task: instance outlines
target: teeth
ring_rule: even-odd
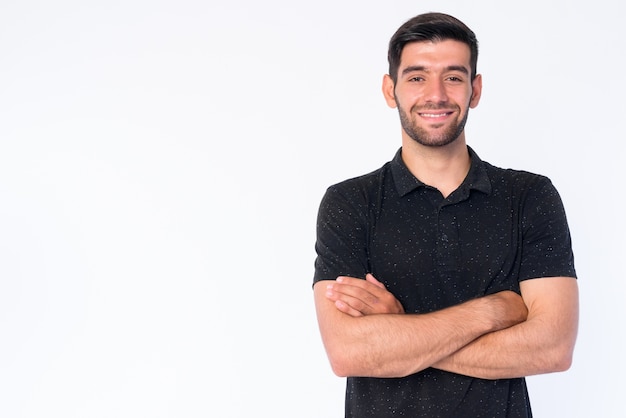
[[[422,113],[421,115],[425,117],[434,117],[432,118],[437,117],[443,116],[446,114],[434,114]]]

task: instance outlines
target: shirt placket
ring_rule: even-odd
[[[458,229],[458,222],[452,206],[440,206],[437,215],[437,263],[439,271],[443,273],[447,272],[458,271],[460,267],[460,262],[461,256]]]

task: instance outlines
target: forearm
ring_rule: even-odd
[[[495,332],[482,336],[459,350],[433,364],[433,367],[460,374],[486,379],[498,379],[519,377],[548,372],[552,367],[549,361],[551,357],[539,339],[532,337],[528,329],[533,324],[523,323],[508,329]]]
[[[553,339],[547,336],[537,335],[534,331],[535,327],[531,321],[517,325],[511,328],[484,335],[451,355],[435,363],[433,367],[460,374],[486,379],[494,379],[513,378],[565,370],[569,367],[571,360],[571,351],[568,356],[559,345],[554,343]]]
[[[523,290],[529,303],[529,313],[528,320],[512,327],[484,335],[449,356],[438,361],[432,366],[440,369],[465,375],[487,379],[512,378],[567,370],[571,365],[574,345],[576,339],[578,319],[578,299],[576,281],[570,278],[550,278],[535,281],[524,284]],[[544,297],[551,295],[549,299],[538,299],[538,295]]]
[[[459,322],[464,316],[461,309],[450,310],[450,312],[422,315],[377,315],[355,318],[344,315],[346,323],[342,333],[334,335],[334,341],[326,345],[333,370],[340,376],[401,377],[417,372],[453,353],[487,331],[488,326],[475,320],[463,327],[451,325]]]
[[[501,321],[503,317],[510,321],[511,314],[504,311],[508,304],[493,298],[483,298],[470,301],[453,307],[422,315],[389,314],[354,317],[338,311],[325,295],[325,284],[317,283],[315,290],[316,304],[321,334],[332,368],[337,375],[343,376],[402,377],[424,369],[454,353],[482,335],[510,325]]]

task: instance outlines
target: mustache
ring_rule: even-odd
[[[412,107],[413,112],[414,111],[435,110],[448,110],[453,109],[457,110],[461,108],[457,105],[452,105],[447,102],[442,102],[438,103],[429,103],[422,105],[416,105]]]

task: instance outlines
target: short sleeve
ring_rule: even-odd
[[[550,180],[545,177],[540,177],[538,181],[533,183],[524,202],[522,221],[522,234],[523,246],[519,278],[520,281],[535,278],[563,276],[568,277],[576,277],[571,238],[565,211],[560,195]]]
[[[328,188],[322,200],[319,208],[316,229],[317,236],[315,246],[316,253],[314,283],[321,280],[333,280],[340,276],[346,276],[364,278],[368,271],[367,238],[368,240],[367,205],[357,188],[346,185],[342,188],[336,185]]]

